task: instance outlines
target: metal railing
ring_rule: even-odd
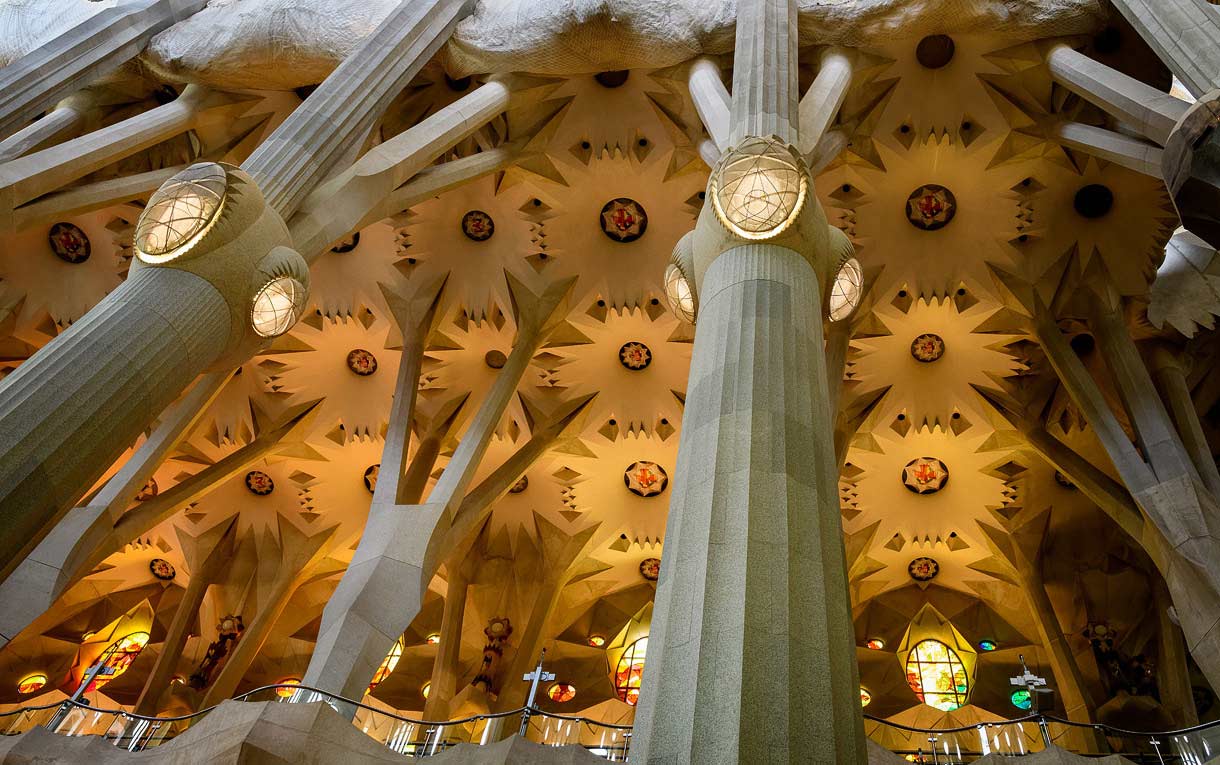
[[[916,728],[865,715],[865,731],[876,743],[917,763],[944,765],[968,764],[988,754],[1025,755],[1043,750],[1049,743],[1082,755],[1120,754],[1138,765],[1202,765],[1220,755],[1220,721],[1174,731],[1132,731],[1102,724],[1077,723],[1046,714],[1032,714],[1022,718],[943,729]],[[524,723],[525,738],[548,746],[577,745],[611,762],[627,762],[630,750],[631,726],[610,724],[579,716],[557,715],[532,706],[440,722],[414,719],[304,685],[272,684],[238,695],[233,700],[291,703],[325,702],[338,710],[355,711],[353,724],[367,735],[405,757],[427,757],[463,743],[479,745],[498,741]],[[83,700],[70,700],[0,713],[0,735],[16,735],[34,727],[45,726],[64,736],[98,736],[116,746],[131,751],[142,751],[170,741],[216,707],[177,717],[154,717],[92,706]]]

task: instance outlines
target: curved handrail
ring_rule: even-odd
[[[445,726],[460,725],[476,721],[518,716],[527,711],[525,706],[502,712],[489,712],[447,721],[432,721],[410,718],[311,686],[300,684],[289,684],[277,683],[258,687],[228,699],[234,701],[246,701],[252,696],[261,692],[288,689],[307,692],[339,702],[352,705],[398,721],[421,726]],[[111,709],[94,706],[82,700],[65,699],[45,706],[31,706],[0,713],[0,717],[31,711],[40,711],[68,705],[97,713],[124,717],[129,719],[154,723],[173,723],[200,717],[217,708],[219,703],[185,715],[171,716],[149,716],[127,711],[121,708]],[[528,712],[533,715],[623,730],[630,729],[634,726],[606,723],[580,716],[568,716],[544,711],[533,706]]]
[[[995,727],[1012,724],[1052,722],[1071,727],[1108,731],[1117,736],[1168,736],[1187,735],[1220,726],[1220,719],[1181,729],[1158,731],[1133,731],[1112,726],[1102,723],[1084,723],[1067,720],[1051,714],[1032,714],[1025,717],[983,722],[955,728],[938,728],[928,729],[912,727],[867,714],[863,714],[866,720],[907,731],[917,733],[942,734],[966,732],[985,727]]]
[[[973,731],[981,727],[1024,723],[1025,722],[1037,722],[1039,715],[1035,714],[1024,717],[997,721],[982,722],[955,728],[944,728],[926,729],[913,727],[865,714],[863,718],[867,720],[914,733],[935,733],[940,734]]]

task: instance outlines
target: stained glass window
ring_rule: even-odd
[[[576,687],[570,683],[560,682],[550,686],[547,692],[549,698],[558,703],[563,703],[568,701],[575,697],[576,693]]]
[[[287,699],[292,698],[297,691],[297,689],[290,687],[279,687],[274,691],[278,697]],[[279,684],[283,686],[295,686],[301,683],[300,678],[285,678],[279,681]]]
[[[1018,708],[1024,710],[1030,710],[1032,707],[1032,700],[1030,692],[1024,689],[1020,689],[1013,692],[1010,697],[1013,705]]]
[[[644,636],[627,647],[617,664],[613,680],[616,693],[620,699],[633,706],[638,702],[642,675],[644,669],[648,638]]]
[[[910,652],[906,665],[907,682],[921,702],[943,711],[953,711],[966,704],[970,689],[967,671],[959,656],[945,644],[936,640],[929,639],[920,642]]]
[[[872,699],[871,694],[867,689],[861,687],[860,692],[861,706],[866,707],[870,704]]]
[[[22,694],[30,694],[42,689],[46,684],[49,678],[44,674],[34,674],[26,677],[19,682],[18,687],[18,692]]]
[[[402,655],[405,645],[405,641],[404,636],[400,636],[381,663],[368,687],[367,692],[371,692],[387,677],[394,671]]]
[[[101,655],[98,660],[102,662],[102,668],[86,689],[86,693],[95,691],[113,679],[123,674],[129,667],[147,643],[150,637],[148,632],[135,632],[120,638],[112,643]]]

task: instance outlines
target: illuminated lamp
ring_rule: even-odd
[[[664,285],[667,301],[672,311],[682,319],[693,324],[695,320],[695,299],[688,278],[677,264],[672,263],[667,266],[664,275]]]
[[[279,276],[269,281],[258,290],[253,301],[250,319],[255,333],[264,338],[278,337],[288,331],[296,322],[304,308],[308,292],[307,288],[295,278],[288,276]]]
[[[137,257],[146,263],[157,264],[172,261],[188,251],[203,238],[218,218],[225,202],[228,183],[225,169],[215,162],[205,162],[192,165],[169,179],[155,192],[137,222],[134,241]]]
[[[30,694],[40,690],[47,684],[49,678],[44,674],[39,673],[29,675],[22,679],[18,684],[17,689],[20,694]]]
[[[723,225],[734,235],[746,240],[763,240],[775,237],[789,228],[801,212],[808,194],[808,181],[803,162],[792,148],[774,139],[751,137],[725,153],[712,175],[710,189],[715,213]]]
[[[435,633],[431,633],[425,639],[427,644],[431,645],[435,645],[440,643],[440,638],[439,634]]]
[[[861,267],[855,258],[849,258],[841,267],[834,280],[828,302],[828,317],[831,322],[839,321],[847,318],[852,315],[859,303],[863,292],[863,275]]]

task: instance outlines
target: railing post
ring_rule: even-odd
[[[1043,740],[1045,748],[1049,748],[1052,744],[1049,732],[1049,727],[1045,718],[1043,715],[1039,714],[1038,719],[1038,724]]]

